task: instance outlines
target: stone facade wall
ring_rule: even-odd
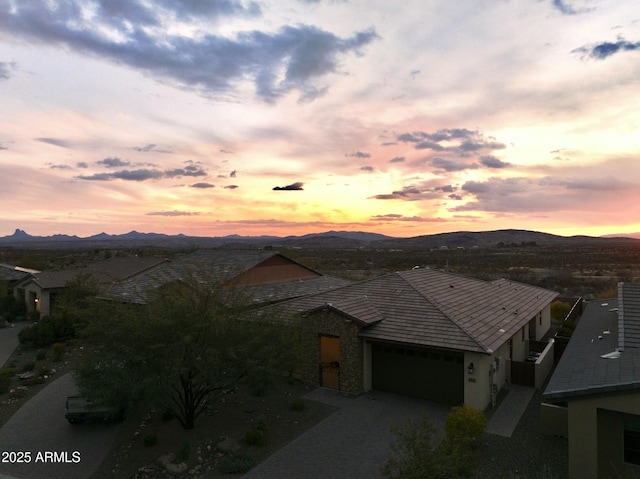
[[[361,328],[357,323],[329,310],[310,314],[303,319],[305,325],[303,334],[305,343],[304,349],[306,353],[305,361],[301,371],[303,380],[308,383],[320,385],[320,337],[324,335],[338,337],[340,341],[340,391],[348,395],[357,395],[363,392],[364,383],[363,358],[363,340],[357,336]]]

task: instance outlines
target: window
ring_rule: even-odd
[[[632,464],[640,465],[640,418],[636,416],[637,417],[625,417],[624,422],[623,444],[624,452],[624,462]]]

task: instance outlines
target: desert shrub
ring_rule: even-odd
[[[257,418],[256,428],[262,431],[265,431],[268,427],[268,422],[266,417],[265,416],[261,416]]]
[[[249,471],[257,462],[254,457],[246,454],[231,454],[226,456],[220,461],[219,466],[220,471],[227,474],[240,474]]]
[[[260,374],[257,373],[252,375],[249,379],[249,388],[251,395],[258,397],[267,396],[270,385],[270,380],[264,373]]]
[[[473,446],[482,435],[486,429],[488,422],[483,412],[468,405],[453,407],[447,418],[445,425],[445,431],[448,441],[455,443],[462,443],[468,445]]]
[[[41,361],[45,359],[46,357],[46,350],[38,350],[36,353],[36,361]]]
[[[254,445],[261,444],[264,439],[264,433],[261,429],[254,428],[246,432],[244,438],[245,443],[249,445]]]
[[[571,304],[561,301],[555,301],[551,303],[550,308],[551,316],[554,320],[559,321],[563,321],[567,316],[571,309]]]
[[[0,376],[0,394],[3,394],[9,391],[9,389],[11,382],[11,378],[7,376]]]
[[[51,371],[51,368],[49,364],[48,363],[44,363],[40,365],[38,369],[38,375],[41,376],[49,375]]]
[[[28,362],[24,364],[22,368],[22,371],[25,372],[33,371],[35,367],[35,362]]]
[[[175,414],[173,410],[169,407],[165,407],[167,408],[164,408],[161,415],[161,419],[166,422],[167,422],[175,418]]]
[[[0,378],[5,377],[9,378],[14,377],[17,373],[17,369],[14,367],[10,367],[4,369],[0,371]]]
[[[145,435],[143,439],[143,443],[145,447],[150,447],[155,445],[158,443],[158,439],[156,434],[154,433],[150,433],[146,435]]]
[[[301,398],[294,398],[291,402],[290,409],[294,410],[295,411],[300,411],[304,410],[305,406],[305,401]]]
[[[395,438],[391,445],[392,454],[381,470],[384,477],[390,479],[419,479],[423,478],[438,479],[448,478],[448,465],[441,458],[436,444],[434,444],[435,427],[426,414],[419,422],[409,422],[402,426],[395,426],[391,428]]]
[[[180,461],[184,462],[188,460],[190,456],[191,452],[191,443],[186,440],[182,442],[177,454],[177,459]]]
[[[59,343],[54,343],[52,347],[54,357],[54,361],[58,362],[62,360],[62,359],[66,353],[66,345],[67,344],[58,342]]]
[[[451,433],[446,431],[447,437],[441,441],[434,440],[436,430],[428,416],[424,415],[420,421],[407,423],[400,427],[396,426],[391,429],[395,437],[391,445],[392,454],[382,469],[383,476],[389,479],[452,479],[469,477],[477,462],[477,453],[472,442],[467,438],[475,436],[477,427],[472,427],[470,432],[457,424],[458,419],[471,418],[472,421],[481,422],[471,413],[461,406],[461,412],[456,410],[450,413],[451,420],[447,420]]]

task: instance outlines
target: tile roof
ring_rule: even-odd
[[[31,275],[31,279],[43,289],[53,289],[65,287],[66,283],[74,279],[83,274],[87,274],[103,289],[111,285],[116,282],[130,278],[163,264],[166,260],[152,257],[135,257],[114,257],[88,265],[82,268],[64,270],[60,271],[50,271],[38,272]]]
[[[594,301],[588,303],[567,347],[544,392],[545,400],[556,401],[597,393],[623,391],[631,389],[640,389],[640,345],[638,334],[640,322],[640,311],[638,300],[640,296],[640,283],[620,283],[618,299]],[[620,350],[619,358],[606,359],[601,356]]]
[[[152,271],[147,274],[116,284],[102,297],[108,299],[117,299],[137,304],[145,304],[160,286],[177,281],[192,279],[199,281],[215,280],[222,283],[229,281],[274,256],[284,256],[273,251],[257,250],[198,250]],[[303,279],[292,281],[275,281],[270,283],[241,287],[242,293],[247,296],[252,303],[269,303],[316,293],[349,284],[350,281],[326,276],[316,273],[317,277]],[[302,266],[310,271],[310,267]],[[296,262],[285,257],[289,261]]]
[[[17,281],[22,279],[34,273],[38,273],[39,271],[6,264],[0,263],[0,280]]]
[[[307,313],[326,306],[351,316],[367,326],[361,330],[360,335],[368,338],[419,345],[489,353],[495,350],[512,336],[557,296],[555,292],[532,286],[505,280],[489,282],[430,269],[416,269],[409,271],[392,273],[319,294],[286,302],[278,306],[283,316]]]
[[[640,283],[625,283],[619,283],[619,306],[620,310],[619,319],[619,346],[622,348],[640,348]]]

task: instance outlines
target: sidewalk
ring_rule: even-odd
[[[509,391],[504,399],[495,412],[491,415],[486,432],[506,437],[511,437],[535,392],[535,388],[512,384]]]

